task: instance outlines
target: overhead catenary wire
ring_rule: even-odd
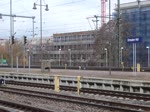
[[[49,14],[53,14],[50,16],[55,16],[56,24],[57,22],[59,23],[58,21],[60,21],[60,23],[59,25],[52,24],[48,25],[46,24],[44,25],[43,23],[43,28],[46,32],[47,31],[52,29],[54,31],[56,29],[55,33],[56,31],[57,33],[57,29],[62,30],[63,30],[63,26],[67,32],[67,28],[71,28],[73,32],[73,30],[74,28],[79,30],[82,29],[88,29],[89,27],[88,28],[84,28],[85,25],[81,26],[80,24],[86,24],[86,26],[88,26],[87,24],[86,15],[84,15],[80,13],[79,14],[80,9],[71,9],[71,11],[70,13],[70,9],[67,9],[67,7],[64,11],[64,15],[62,18],[60,14],[58,15],[56,11],[54,12],[48,13]],[[33,12],[37,13],[35,15],[37,16],[36,21],[35,26],[39,26],[36,23],[38,23],[39,19],[37,15],[40,13],[37,10],[36,12],[32,10],[32,6],[31,9],[31,10],[26,9],[26,6],[24,5],[20,5],[21,8],[21,6],[26,10],[19,11],[19,13],[15,11],[13,12],[16,14],[24,15],[27,14],[32,14]],[[61,3],[56,5],[52,4],[49,8],[53,8],[54,11],[54,7],[58,7],[68,5],[68,6],[72,6],[72,4],[80,3],[80,4],[84,1],[89,1],[87,0],[73,0],[75,1],[68,2],[61,4]],[[29,24],[25,22],[29,22],[25,20],[24,27],[24,28],[21,27],[23,26],[18,25],[20,24],[16,22],[16,28],[17,26],[19,32],[22,31],[26,31],[26,29],[31,29],[31,26],[30,28],[27,26],[30,26],[26,24]],[[47,15],[48,14],[46,13],[44,14],[43,15],[43,21],[45,21],[45,23],[51,23],[51,21]],[[67,21],[67,15],[70,15],[70,19],[74,20],[75,21],[70,22],[65,21],[65,18]],[[95,7],[91,6],[92,7],[91,10],[93,10],[93,9],[98,11],[99,5],[96,9]],[[78,24],[76,23],[79,20],[82,22]],[[89,6],[87,6],[89,10],[90,6]],[[84,11],[86,8],[87,7],[84,7]],[[52,19],[52,23],[55,23],[53,22],[54,20],[53,21]],[[23,28],[21,29],[18,27],[20,27]],[[16,5],[14,4],[14,6],[18,6]],[[73,15],[74,13],[74,17]],[[51,12],[51,9],[50,10]],[[5,20],[6,22],[6,19]],[[62,21],[64,22],[61,22]],[[57,27],[58,26],[58,29]]]
[[[0,4],[0,6],[9,5],[10,3],[9,1],[8,3]],[[16,1],[12,1],[12,3],[23,1],[24,0],[14,0]]]

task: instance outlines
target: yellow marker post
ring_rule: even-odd
[[[80,85],[81,76],[77,76],[77,92],[79,96],[80,92],[81,84]]]
[[[60,90],[59,77],[60,76],[55,76],[54,79],[54,90],[55,92],[59,92]]]
[[[137,72],[140,72],[140,64],[138,62],[137,67]]]

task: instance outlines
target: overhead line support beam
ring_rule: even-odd
[[[26,18],[30,18],[35,19],[35,16],[26,16],[14,15],[4,14],[0,13],[1,17],[2,16],[15,17]]]

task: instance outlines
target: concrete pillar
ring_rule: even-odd
[[[105,86],[104,82],[103,84],[102,82],[102,89],[106,89]]]
[[[111,83],[111,90],[114,90],[114,87]]]
[[[98,88],[96,83],[94,83],[94,88],[98,89],[96,88]]]
[[[143,89],[144,88],[140,87],[140,93],[144,93]]]
[[[5,82],[5,80],[4,78],[3,85],[7,84]]]
[[[133,92],[133,87],[130,86],[130,92]]]
[[[120,91],[123,91],[123,87],[124,86],[120,85]]]

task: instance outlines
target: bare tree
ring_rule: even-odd
[[[106,24],[102,25],[104,26],[100,28],[96,33],[95,43],[94,47],[95,51],[94,56],[95,61],[99,61],[99,64],[102,58],[103,60],[105,52],[104,49],[107,48],[108,52],[108,61],[110,57],[109,55],[111,55],[111,58],[112,56],[114,62],[112,63],[115,65],[114,61],[115,62],[114,58],[115,60],[116,58],[117,48],[117,44],[116,37],[117,39],[116,32],[116,21],[110,20],[112,21],[110,21]]]
[[[120,48],[118,48],[118,37],[117,32],[118,34],[117,27],[117,20],[114,19],[114,20],[109,21],[108,23],[103,25],[97,32],[96,30],[95,37],[95,41],[94,50],[95,50],[93,59],[94,59],[95,63],[96,62],[100,61],[98,62],[104,61],[104,58],[106,54],[105,53],[104,49],[107,48],[108,52],[108,62],[109,62],[108,64],[112,66],[117,66],[118,62],[118,57],[117,59],[118,55],[117,56],[118,52],[118,49],[122,49]],[[124,47],[125,49],[123,54],[123,58],[124,57],[126,58],[123,60],[128,60],[128,50],[126,48],[126,37],[132,36],[130,35],[132,34],[131,31],[132,25],[124,20],[125,19],[120,19],[122,20],[120,24],[121,26],[121,39],[120,46]]]
[[[22,42],[16,40],[14,45],[13,46],[13,55],[14,65],[16,65],[16,56],[19,56],[19,62],[21,66],[23,62],[23,46]],[[0,50],[2,56],[3,54],[3,59],[6,59],[8,64],[10,64],[10,44],[8,40],[7,42],[6,40],[5,45],[1,46],[0,44]]]

